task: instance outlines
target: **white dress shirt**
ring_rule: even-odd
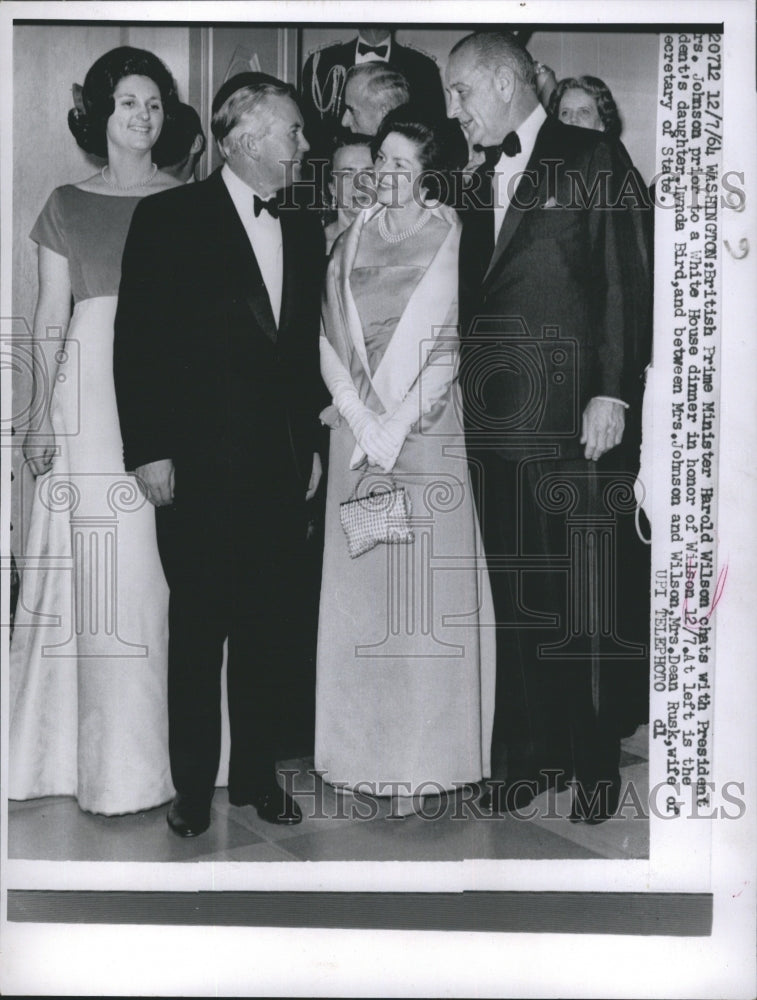
[[[496,196],[494,206],[494,238],[496,243],[503,222],[519,180],[519,176],[526,168],[532,154],[538,133],[547,117],[546,112],[539,103],[529,116],[516,130],[521,146],[521,152],[512,157],[502,154],[494,169],[493,190]]]
[[[360,54],[358,51],[358,46],[361,41],[366,45],[371,44],[359,35],[355,43],[355,65],[357,65],[373,61],[379,61],[388,62],[391,52],[391,36],[384,42],[380,43],[381,46],[386,45],[387,49],[385,56],[380,56],[375,53],[370,53]]]
[[[257,193],[232,171],[228,164],[224,164],[221,174],[246,232],[258,264],[268,295],[275,321],[278,328],[280,318],[283,284],[283,243],[280,219],[274,219],[267,210],[261,211],[257,219],[254,214],[254,195]]]
[[[519,182],[519,176],[526,168],[534,149],[538,133],[548,116],[542,105],[538,104],[529,116],[516,130],[521,146],[521,152],[512,157],[502,154],[494,169],[493,190],[496,195],[494,205],[494,233],[495,245],[508,209]],[[623,407],[628,408],[628,403],[614,397],[596,396],[595,398],[620,403]]]

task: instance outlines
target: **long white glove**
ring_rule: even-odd
[[[369,463],[383,467],[393,462],[392,457],[396,448],[396,442],[393,436],[384,428],[380,417],[364,405],[360,398],[349,373],[324,335],[320,337],[321,371],[324,381],[332,396],[333,402],[340,414],[347,422],[361,450],[368,459]],[[353,456],[352,466],[358,465],[363,456]]]
[[[398,458],[407,437],[418,418],[417,412],[414,419],[408,415],[408,410],[400,406],[394,414],[385,414],[380,417],[382,429],[391,443],[391,448],[388,455],[379,463],[385,473],[391,472]]]
[[[394,441],[394,448],[389,466],[382,464],[383,471],[390,473],[410,432],[419,424],[421,417],[430,411],[447,391],[457,372],[457,339],[446,337],[433,346],[417,379],[397,408],[391,413],[387,413],[381,416],[382,425]]]

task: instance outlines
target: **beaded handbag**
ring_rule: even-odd
[[[410,526],[411,503],[408,492],[405,487],[397,486],[392,477],[390,486],[380,482],[364,496],[358,498],[357,493],[364,480],[365,476],[357,484],[350,499],[340,504],[340,521],[346,537],[350,557],[354,559],[381,543],[413,543],[414,536]]]

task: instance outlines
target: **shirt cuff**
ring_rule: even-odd
[[[626,409],[630,408],[630,404],[627,403],[622,400],[615,397],[600,395],[591,398],[602,400],[614,402],[619,404]]]

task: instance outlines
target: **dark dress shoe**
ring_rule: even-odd
[[[257,797],[256,792],[235,790],[230,787],[228,789],[228,799],[231,806],[241,807],[249,805],[255,805]]]
[[[198,836],[207,830],[210,825],[210,805],[200,805],[193,803],[184,796],[177,794],[169,806],[167,814],[167,822],[172,831],[180,837],[187,838]]]
[[[583,822],[589,825],[596,825],[605,822],[615,814],[618,808],[620,796],[620,777],[616,779],[604,779],[593,782],[574,782],[572,791],[571,812],[568,818],[570,822],[575,823]]]
[[[488,789],[479,801],[479,806],[483,812],[490,812],[494,815],[502,815],[519,812],[527,807],[538,793],[539,789],[537,781],[524,779],[511,782],[499,783]]]
[[[280,825],[294,825],[302,822],[302,812],[296,802],[285,792],[277,784],[257,794],[252,802],[255,807],[260,818],[267,822]]]

